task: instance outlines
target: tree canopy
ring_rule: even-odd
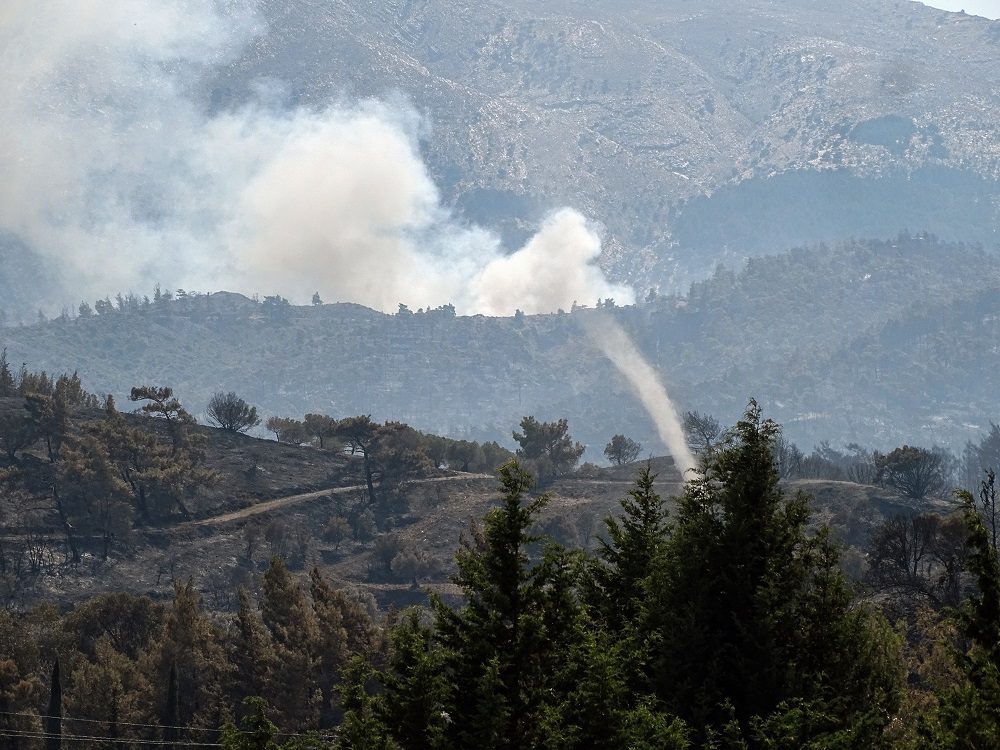
[[[582,444],[574,442],[569,434],[568,422],[565,418],[554,422],[541,422],[532,416],[525,416],[520,423],[521,432],[513,432],[513,438],[520,446],[517,452],[518,457],[524,459],[542,482],[564,475],[574,468],[586,448]]]
[[[225,393],[220,391],[215,393],[208,403],[207,412],[210,423],[224,430],[232,432],[244,432],[260,424],[261,420],[258,416],[256,407],[252,406],[234,392]]]

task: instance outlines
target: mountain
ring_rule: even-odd
[[[188,409],[198,415],[216,390],[235,391],[269,415],[300,417],[309,412],[400,420],[435,434],[507,442],[522,416],[569,419],[572,436],[590,446],[583,460],[600,461],[602,448],[615,433],[625,433],[655,453],[665,450],[630,387],[595,348],[581,323],[595,315],[615,316],[667,383],[680,408],[712,413],[730,423],[752,396],[806,448],[822,440],[887,448],[904,443],[962,445],[1000,417],[997,392],[1000,280],[993,258],[978,248],[944,243],[930,236],[901,235],[889,241],[818,246],[752,260],[736,272],[721,268],[680,296],[651,296],[636,306],[598,310],[581,307],[556,314],[502,318],[456,315],[451,307],[386,314],[348,303],[297,307],[272,297],[260,303],[237,294],[219,293],[151,303],[125,299],[120,310],[108,304],[102,314],[0,330],[9,361],[57,372],[77,368],[91,391],[113,393],[120,402],[134,384],[171,385]]]
[[[1000,78],[1000,23],[894,0],[851,0],[833,5],[815,0],[629,0],[486,1],[472,4],[448,0],[313,3],[303,1],[262,4],[266,35],[233,63],[205,80],[214,102],[231,104],[247,99],[259,79],[284,81],[289,102],[319,106],[335,97],[404,96],[429,119],[425,153],[446,199],[468,219],[503,228],[511,246],[524,239],[542,213],[562,204],[573,205],[608,227],[605,266],[640,287],[668,287],[712,268],[719,258],[736,259],[810,243],[893,236],[901,230],[930,231],[943,239],[997,246],[1000,110],[993,83]]]
[[[1000,79],[1000,23],[899,0],[848,0],[834,5],[816,0],[482,0],[380,0],[376,2],[293,0],[235,0],[220,7],[221,19],[252,29],[201,55],[187,36],[155,47],[155,30],[146,29],[136,53],[115,69],[115,45],[97,45],[88,57],[89,31],[46,85],[24,86],[32,119],[19,125],[58,134],[52,153],[87,158],[66,168],[68,182],[38,192],[12,191],[50,202],[30,221],[14,209],[0,225],[0,305],[11,319],[31,320],[40,305],[49,311],[84,295],[71,287],[83,272],[125,288],[138,276],[165,282],[201,257],[215,258],[223,241],[213,228],[227,219],[190,208],[207,199],[195,189],[200,180],[237,184],[252,161],[221,177],[201,140],[233,124],[212,117],[263,109],[272,118],[375,100],[420,114],[420,150],[445,205],[459,221],[497,230],[510,250],[519,246],[551,209],[571,205],[606,227],[602,265],[615,280],[630,282],[643,296],[649,288],[676,294],[723,262],[735,269],[745,258],[798,246],[929,231],[942,239],[996,249],[1000,212],[1000,112],[994,82]],[[154,82],[169,106],[162,112],[149,92]],[[84,99],[63,101],[57,93],[75,89]],[[229,157],[242,146],[238,139],[224,144]],[[172,141],[171,126],[184,130],[186,140]],[[79,256],[75,272],[59,260]],[[151,142],[138,135],[164,128]],[[27,157],[49,150],[39,142]],[[237,199],[223,192],[220,206]]]

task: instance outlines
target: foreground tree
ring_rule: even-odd
[[[252,406],[234,392],[216,392],[209,401],[207,412],[210,423],[227,431],[243,433],[261,423],[256,407]]]
[[[571,749],[637,747],[680,748],[686,746],[684,726],[645,709],[632,711],[617,655],[589,621],[576,595],[580,568],[578,556],[554,544],[543,545],[530,531],[547,497],[527,498],[533,479],[514,461],[498,470],[504,495],[500,506],[487,515],[483,530],[464,542],[457,556],[458,573],[455,580],[465,591],[466,605],[457,611],[435,599],[433,628],[424,628],[414,614],[404,617],[393,635],[389,671],[379,679],[387,691],[379,709],[372,710],[363,693],[355,690],[349,726],[366,729],[372,737],[387,737],[403,748],[514,748],[541,747]]]
[[[900,694],[898,645],[884,618],[852,602],[850,591],[839,568],[839,553],[824,529],[812,537],[806,531],[809,515],[807,499],[802,493],[788,499],[782,493],[772,451],[779,428],[752,401],[743,419],[723,439],[706,462],[703,476],[686,484],[670,533],[650,579],[646,627],[654,648],[649,679],[667,707],[703,731],[703,740],[730,735],[751,747],[878,746]]]
[[[962,490],[956,494],[962,502],[967,534],[968,568],[975,578],[976,590],[954,614],[965,647],[953,651],[962,680],[940,696],[937,710],[924,716],[920,730],[922,748],[959,748],[973,750],[1000,746],[1000,559],[991,539],[991,535],[970,493]],[[983,483],[980,496],[983,500],[995,494],[994,478],[991,473]]]
[[[633,462],[637,459],[642,450],[641,444],[621,434],[616,434],[606,446],[604,450],[604,455],[614,464],[619,466]]]
[[[587,582],[589,603],[600,611],[602,621],[616,637],[627,636],[626,631],[633,629],[645,607],[646,597],[646,583],[666,541],[668,530],[668,513],[664,502],[654,489],[655,476],[648,465],[640,471],[634,486],[620,503],[623,512],[619,518],[609,517],[605,520],[607,538],[599,539],[597,557],[588,568]]]

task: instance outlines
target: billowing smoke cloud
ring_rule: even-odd
[[[614,319],[609,316],[595,312],[586,316],[583,323],[585,330],[597,346],[631,384],[644,407],[656,426],[659,436],[673,458],[678,469],[686,476],[689,470],[696,470],[696,462],[687,444],[678,414],[656,372],[641,354],[629,336]]]
[[[351,300],[392,311],[400,301],[414,306],[452,302],[462,312],[542,312],[607,297],[630,303],[632,290],[609,283],[595,264],[601,248],[598,231],[573,209],[554,211],[526,246],[507,256],[494,232],[460,223],[445,209],[418,151],[422,119],[410,108],[368,101],[287,110],[270,104],[267,96],[226,111],[212,111],[205,102],[203,81],[263,31],[255,25],[251,0],[231,0],[224,11],[210,3],[157,0],[107,0],[97,5],[60,3],[55,0],[7,0],[0,8],[0,57],[5,71],[0,86],[0,229],[14,233],[64,272],[78,298],[149,288],[155,280],[199,290],[223,288],[283,294],[301,302],[318,290],[328,300]]]

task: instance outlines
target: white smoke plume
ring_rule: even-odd
[[[625,330],[610,316],[595,312],[584,317],[582,325],[595,344],[629,382],[655,425],[659,436],[669,451],[679,471],[687,479],[688,472],[696,470],[697,464],[688,446],[677,411],[655,371],[642,355]]]
[[[266,94],[233,110],[215,111],[206,103],[205,83],[216,67],[232,60],[261,34],[251,0],[231,0],[224,5],[192,0],[104,0],[99,4],[33,0],[5,0],[0,6],[0,170],[0,229],[17,236],[61,271],[77,300],[151,287],[156,281],[198,290],[226,288],[245,292],[280,293],[302,303],[316,290],[326,299],[354,301],[382,309],[452,303],[463,313],[545,312],[607,297],[631,303],[632,290],[609,283],[595,264],[601,248],[598,231],[572,209],[554,211],[526,246],[507,256],[494,232],[461,223],[443,205],[418,148],[423,119],[409,107],[374,101],[330,102],[321,107],[285,109],[270,102]]]

